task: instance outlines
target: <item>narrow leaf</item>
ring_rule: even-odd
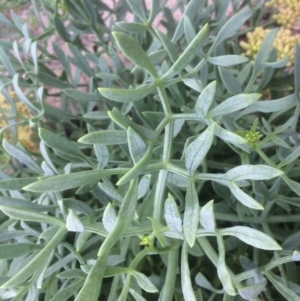
[[[119,130],[102,130],[104,131],[99,131],[90,133],[85,135],[78,140],[78,142],[88,144],[99,144],[108,145],[123,144],[127,144],[127,134],[125,131]]]
[[[233,195],[237,198],[236,199],[247,207],[252,208],[258,210],[262,210],[264,209],[263,206],[247,194],[238,187],[235,182],[229,182],[228,186]]]
[[[201,208],[200,213],[200,222],[204,229],[214,232],[216,227],[216,224],[213,209],[213,200],[211,200]]]
[[[29,253],[41,250],[42,246],[37,244],[31,243],[11,243],[7,244],[4,244],[0,245],[0,259],[11,259],[22,256],[26,255]]]
[[[147,276],[142,273],[136,271],[132,271],[131,273],[136,279],[140,287],[147,292],[152,293],[158,292],[158,290],[150,280]]]
[[[85,229],[83,224],[79,218],[73,210],[70,210],[70,211],[67,217],[66,222],[66,228],[69,230],[67,231],[78,232],[83,232]]]
[[[18,207],[0,205],[0,210],[6,215],[12,218],[19,220],[26,221],[30,221],[40,223],[47,223],[57,225],[62,227],[64,226],[64,222],[60,219],[49,215],[37,212],[27,209],[18,208]]]
[[[148,30],[148,26],[146,24],[134,22],[117,22],[116,25],[122,29],[132,33],[142,33]]]
[[[218,68],[218,69],[223,83],[227,91],[228,90],[231,94],[235,95],[241,93],[242,93],[242,88],[238,81],[232,73],[226,69],[221,67]]]
[[[88,102],[92,101],[96,102],[100,100],[100,95],[84,92],[77,89],[68,88],[63,90],[64,94],[68,95],[67,96],[72,98],[81,102]]]
[[[211,57],[207,60],[211,63],[215,65],[223,67],[227,67],[235,65],[244,63],[249,61],[249,59],[247,57],[239,55],[222,55],[224,56]]]
[[[127,131],[128,142],[130,154],[132,159],[135,164],[141,160],[145,154],[147,150],[147,145],[145,141],[143,140],[141,136],[130,127],[129,127]]]
[[[227,99],[220,104],[212,110],[209,112],[209,116],[212,117],[216,117],[216,116],[229,114],[240,110],[245,108],[249,106],[258,100],[261,96],[261,94],[257,93],[253,93],[251,94],[239,94],[231,97]]]
[[[180,233],[182,233],[182,220],[176,203],[174,199],[171,194],[169,194],[167,200],[165,201],[164,208],[164,215],[167,225],[170,229],[172,231],[176,231]]]
[[[114,101],[123,103],[135,101],[139,100],[144,98],[150,94],[154,91],[156,87],[155,84],[150,84],[152,85],[144,86],[139,88],[131,89],[123,89],[103,88],[98,88],[98,90],[102,96],[106,97],[106,98]]]
[[[248,18],[250,18],[252,14],[251,10],[247,9],[245,9],[236,14],[225,23],[225,24],[218,33],[213,45],[210,50],[210,52],[211,52],[221,43],[225,40],[235,35],[236,33],[245,22]]]
[[[83,156],[83,154],[76,144],[61,136],[48,130],[41,128],[39,128],[39,135],[46,145],[52,148],[71,155],[79,157]]]
[[[35,273],[41,269],[47,261],[52,252],[60,242],[63,238],[67,231],[64,227],[59,230],[43,249],[44,250],[40,251],[38,255],[37,255],[23,268],[9,280],[5,283],[0,286],[3,288],[14,287],[24,282]]]
[[[107,232],[111,232],[115,226],[117,218],[117,215],[115,209],[111,204],[112,203],[108,203],[108,204],[105,209],[103,215],[103,220],[102,218],[103,225]]]
[[[237,226],[233,227],[227,228],[220,230],[219,230],[221,235],[227,235],[234,236],[238,238],[244,242],[256,248],[267,250],[280,250],[282,249],[275,240],[262,232],[259,231],[248,227],[242,226]]]
[[[274,287],[286,300],[291,301],[300,301],[300,297],[283,283],[279,281],[276,279],[274,274],[270,272],[266,272],[265,274],[268,279],[272,284]]]
[[[109,196],[115,200],[119,201],[117,202],[122,202],[123,200],[123,196],[111,185],[110,185],[103,183],[99,182],[98,184],[99,188]]]
[[[139,199],[145,196],[148,192],[150,187],[151,181],[151,175],[149,174],[145,174],[141,179],[138,186],[138,199]]]
[[[201,118],[206,117],[206,116],[211,105],[213,101],[216,90],[216,81],[214,81],[207,85],[201,93],[197,100],[195,107],[195,111],[197,116]]]
[[[264,291],[267,283],[266,279],[265,281],[251,285],[238,289],[239,293],[244,299],[249,300],[253,300],[258,297],[261,292]]]
[[[26,152],[20,148],[11,144],[5,139],[3,139],[2,145],[6,152],[18,160],[22,163],[26,165],[33,170],[39,174],[43,174],[42,170],[33,158]]]
[[[228,269],[226,265],[225,258],[225,248],[224,243],[222,237],[218,234],[217,238],[219,253],[218,261],[217,266],[217,270],[218,276],[222,284],[224,289],[228,295],[232,296],[236,295]]]
[[[208,35],[209,30],[209,26],[210,25],[206,24],[204,26],[189,45],[172,66],[165,76],[166,77],[171,74],[175,72],[178,72],[184,69],[194,58],[199,51],[199,50],[201,46],[205,41]]]
[[[73,188],[92,183],[96,183],[103,177],[110,176],[108,175],[116,174],[116,170],[92,170],[88,171],[85,171],[68,174],[60,175],[52,177],[48,177],[28,185],[23,188],[25,190],[37,192],[54,192],[61,191]]]
[[[190,247],[193,247],[196,238],[199,221],[200,206],[199,205],[198,197],[194,183],[191,179],[190,182],[187,188],[186,199],[183,223],[183,228],[184,236],[186,240]]]
[[[182,291],[184,298],[184,300],[189,301],[197,301],[195,294],[193,290],[193,287],[190,276],[190,270],[188,262],[188,246],[186,242],[185,241],[182,248],[181,261],[181,279]]]
[[[233,181],[248,180],[266,180],[271,179],[275,177],[277,177],[283,174],[284,173],[280,170],[266,165],[242,165],[231,169],[227,172],[225,174],[225,179],[229,180],[230,181],[235,180]]]
[[[154,78],[158,77],[157,73],[150,60],[148,56],[137,41],[130,36],[126,34],[119,32],[114,32],[112,33],[119,47],[129,60],[133,62],[136,65],[148,71]]]
[[[209,150],[212,144],[214,136],[214,132],[216,123],[211,123],[213,124],[209,125],[207,129],[199,135],[199,137],[194,140],[187,148],[185,152],[185,164],[187,171],[188,169],[189,174],[193,174],[201,163]]]

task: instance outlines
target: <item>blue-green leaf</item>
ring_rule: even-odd
[[[68,231],[77,232],[83,232],[84,230],[84,226],[80,219],[79,218],[73,210],[70,210],[70,211],[67,217],[66,222],[66,229],[67,227]]]
[[[258,210],[263,210],[264,208],[263,206],[247,194],[238,187],[235,182],[229,182],[228,186],[233,195],[235,196],[237,200],[247,207],[252,208]]]
[[[213,209],[213,200],[211,200],[202,207],[200,211],[200,223],[204,229],[214,232],[216,228],[216,224]]]
[[[99,144],[108,145],[123,144],[127,144],[127,134],[125,131],[117,130],[106,130],[102,131],[99,131],[90,133],[85,135],[78,140],[78,142],[88,144]]]
[[[114,101],[123,103],[128,102],[136,101],[144,98],[150,94],[154,91],[156,87],[155,84],[151,84],[151,85],[138,88],[134,89],[123,89],[103,88],[97,88],[100,93],[100,94],[109,99]]]
[[[227,172],[225,174],[225,179],[229,180],[229,181],[252,180],[266,180],[271,179],[275,177],[277,177],[283,174],[284,173],[280,170],[266,165],[242,165],[231,169]]]
[[[147,54],[146,53],[137,41],[130,36],[124,33],[118,32],[114,32],[112,33],[119,47],[129,60],[139,67],[140,67],[148,71],[154,78],[158,77],[157,73],[150,60]]]
[[[197,100],[195,107],[195,111],[197,116],[201,118],[207,117],[206,116],[211,105],[213,101],[216,90],[216,81],[214,81],[207,85],[201,93]]]
[[[249,106],[258,100],[261,96],[261,94],[257,93],[253,93],[251,94],[239,94],[231,97],[227,99],[220,104],[212,110],[209,112],[209,116],[212,117],[216,117],[216,116],[229,114],[240,110],[245,108]]]
[[[194,173],[203,160],[210,148],[212,144],[214,136],[214,132],[216,123],[214,122],[209,125],[207,129],[200,134],[199,137],[194,140],[187,148],[185,152],[185,165],[190,175]]]
[[[110,233],[114,228],[116,223],[117,217],[117,215],[115,209],[112,205],[113,204],[109,203],[108,204],[105,209],[103,215],[103,220],[102,218],[103,225],[107,232]]]
[[[183,223],[183,231],[186,242],[188,243],[191,248],[195,243],[199,221],[199,217],[200,209],[197,192],[195,186],[194,180],[190,180],[189,184],[187,188],[186,196],[185,201],[185,207]]]
[[[130,153],[132,159],[135,164],[141,160],[145,154],[147,150],[147,145],[145,141],[143,140],[141,136],[130,127],[128,127],[127,133],[129,149]]]
[[[236,226],[232,227],[219,230],[221,235],[227,235],[234,236],[246,243],[256,248],[257,248],[265,250],[280,250],[282,249],[274,239],[264,233],[252,228],[243,226]]]
[[[164,215],[167,225],[170,229],[172,231],[176,231],[180,233],[182,233],[182,220],[176,203],[174,199],[171,194],[169,194],[167,200],[165,201],[164,208]]]

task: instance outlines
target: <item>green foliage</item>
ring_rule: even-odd
[[[276,50],[271,47],[277,31],[273,29],[263,42],[254,63],[242,56],[239,41],[245,37],[245,33],[266,20],[264,3],[254,5],[249,1],[177,1],[177,6],[183,13],[179,20],[175,20],[171,10],[164,6],[164,1],[152,0],[149,12],[142,0],[112,1],[112,8],[97,0],[30,1],[42,31],[35,36],[12,10],[10,18],[0,14],[0,24],[14,33],[0,41],[1,92],[6,105],[1,107],[0,116],[7,123],[2,129],[0,187],[0,300],[73,300],[77,301],[154,300],[170,301],[215,300],[300,300],[300,277],[296,261],[300,261],[299,206],[300,202],[298,118],[300,114],[299,95],[300,45],[295,46],[295,73],[278,63]],[[33,152],[18,141],[18,125],[28,125],[35,133],[40,152]],[[20,120],[16,102],[21,102],[33,115]],[[165,18],[157,27],[153,22],[161,10]],[[53,51],[49,50],[48,40],[59,36],[62,42],[52,43]],[[49,19],[46,25],[39,18],[39,10]],[[123,21],[129,11],[133,14],[133,22]],[[48,104],[54,98],[59,101],[59,108]],[[230,3],[233,10],[231,19],[226,14]],[[60,66],[54,73],[53,61]],[[94,41],[87,43],[87,38],[92,36]]]

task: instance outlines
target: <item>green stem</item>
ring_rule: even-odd
[[[277,168],[277,166],[273,161],[268,158],[270,157],[267,157],[263,151],[258,147],[257,146],[256,151],[259,155],[268,165],[272,167]]]
[[[155,194],[154,208],[153,217],[157,222],[161,223],[162,217],[162,213],[166,183],[168,172],[166,169],[161,169],[158,175],[158,179]],[[170,161],[172,144],[173,132],[173,122],[169,120],[169,123],[165,125],[164,146],[163,150],[162,163],[167,163]],[[160,97],[164,112],[166,116],[165,118],[169,118],[172,113],[168,100],[165,89],[161,83],[159,83],[157,89]]]
[[[168,255],[168,259],[167,272],[163,289],[162,293],[162,297],[161,300],[168,301],[172,301],[173,299],[174,290],[175,286],[176,276],[178,264],[179,252],[179,248],[175,247],[173,247],[169,253]]]
[[[117,295],[116,294],[120,279],[120,275],[116,275],[113,280],[112,283],[109,296],[108,299],[108,301],[114,301],[117,299]],[[127,252],[131,242],[131,238],[129,237],[130,238],[125,238],[123,245],[122,243],[121,251],[120,255],[125,258]]]

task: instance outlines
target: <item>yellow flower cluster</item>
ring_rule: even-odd
[[[246,139],[249,144],[251,148],[251,149],[255,149],[259,142],[259,140],[263,135],[259,132],[256,131],[252,129],[251,130],[243,131],[238,131],[235,133],[239,135]]]
[[[287,67],[291,67],[294,63],[294,47],[295,43],[300,44],[300,34],[295,34],[293,35],[291,30],[286,28],[281,27],[276,36],[274,42],[274,46],[277,50],[278,54],[278,59],[282,59],[287,55],[288,59]],[[269,30],[261,27],[258,27],[252,32],[247,33],[247,42],[243,41],[239,42],[241,47],[245,52],[244,53],[245,56],[255,59],[257,53],[260,48],[263,41],[267,34],[268,34]]]
[[[275,8],[277,12],[273,15],[273,19],[279,24],[286,28],[292,29],[300,20],[300,1],[298,0],[271,0],[266,3],[266,7],[270,7]]]
[[[35,152],[39,152],[39,144],[37,141],[37,136],[32,130],[28,124],[21,124],[17,126],[17,138],[28,151]],[[17,115],[15,118],[15,122],[25,121],[33,117],[31,112],[22,102],[18,101],[15,93],[11,91],[10,95],[16,102]],[[4,96],[0,94],[0,129],[8,125],[8,120],[10,116],[9,112],[11,106],[6,100]],[[4,131],[3,135],[7,140],[12,140],[12,134],[8,128]]]

